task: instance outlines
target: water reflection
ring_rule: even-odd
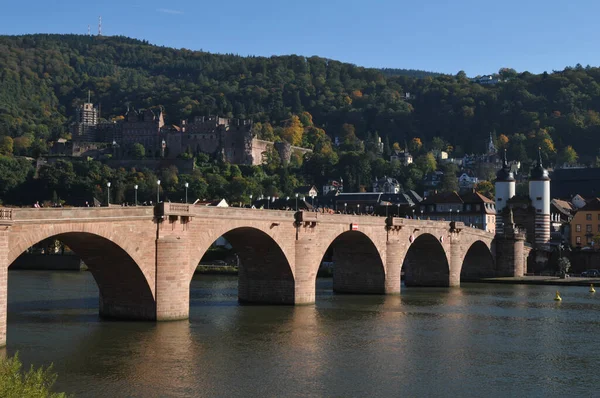
[[[297,397],[314,396],[369,396],[594,395],[596,391],[585,375],[593,375],[600,363],[590,346],[600,325],[600,296],[590,295],[585,287],[566,287],[561,289],[563,303],[553,302],[555,287],[466,284],[463,288],[404,288],[400,296],[335,295],[331,291],[331,279],[318,279],[315,306],[240,306],[237,302],[237,282],[235,278],[202,276],[191,281],[190,321],[162,323],[108,322],[98,319],[97,289],[89,273],[35,273],[23,272],[9,274],[9,309],[8,354],[19,350],[25,364],[41,365],[53,362],[59,375],[58,388],[82,396],[203,396],[220,397],[275,396]]]

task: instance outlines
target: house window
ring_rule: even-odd
[[[542,200],[542,197],[537,197],[536,200]]]
[[[586,220],[587,220],[591,221],[592,219],[592,214],[588,213],[587,215],[586,213]]]
[[[471,206],[472,205],[468,204],[466,206],[466,211],[471,211]],[[501,200],[500,198],[499,200]]]
[[[600,223],[598,226],[598,232],[600,232]]]
[[[475,206],[475,211],[480,211],[481,209],[480,205],[478,204],[476,205]]]
[[[586,224],[586,231],[587,233],[591,233],[592,231],[592,225],[588,224],[587,226]]]
[[[581,245],[581,238],[582,237],[578,236],[576,238],[576,243],[577,245]]]
[[[576,232],[581,232],[581,226],[580,224],[576,224]]]

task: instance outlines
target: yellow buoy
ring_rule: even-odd
[[[589,292],[594,293],[595,293],[595,289],[592,283],[590,286]]]
[[[562,299],[559,294],[559,291],[556,291],[556,295],[554,299],[556,301],[562,301]]]

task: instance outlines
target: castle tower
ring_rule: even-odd
[[[496,220],[496,232],[500,234],[503,232],[503,222],[501,214],[506,205],[508,200],[515,196],[516,186],[515,178],[507,161],[506,149],[504,152],[503,165],[501,169],[497,172],[495,184],[496,208],[497,213]]]
[[[547,170],[543,167],[540,150],[537,165],[532,168],[530,176],[529,187],[529,194],[532,205],[535,209],[535,244],[540,245],[548,243],[550,239],[550,179]]]

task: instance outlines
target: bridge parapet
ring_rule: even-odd
[[[4,208],[0,209],[0,220],[12,221],[12,209],[8,208]]]
[[[3,209],[5,214],[9,209],[12,222],[17,223],[64,222],[83,221],[102,221],[145,218],[153,218],[154,209],[151,207],[141,207],[98,207],[90,208],[86,207],[76,208],[19,208]],[[0,220],[4,220],[1,216]]]

